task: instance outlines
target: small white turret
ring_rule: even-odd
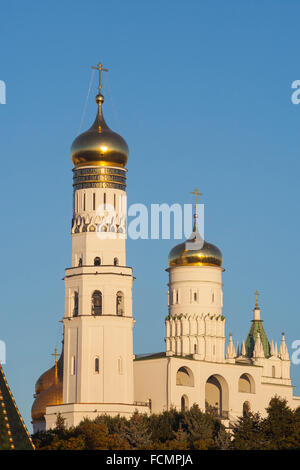
[[[256,294],[256,302],[254,310],[253,309],[254,314],[253,319],[256,320],[261,320],[260,311],[260,309],[258,303],[258,297],[259,293],[256,289],[255,296]]]
[[[279,355],[280,359],[289,361],[289,355],[285,340],[285,335],[286,334],[282,333],[282,338],[279,351]]]
[[[227,362],[231,362],[234,363],[235,361],[236,355],[236,351],[233,342],[232,335],[230,332],[229,338],[229,342],[227,347],[226,356]]]
[[[257,338],[256,339],[253,353],[253,357],[256,359],[265,358],[265,355],[263,345],[261,339],[260,333],[258,331],[257,336]]]
[[[261,311],[259,307],[255,307],[253,311],[254,313],[253,319],[256,320],[261,320],[261,316],[260,313]]]
[[[273,357],[275,355],[275,351],[274,344],[273,339],[270,345],[270,355]]]

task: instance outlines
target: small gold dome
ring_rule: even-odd
[[[55,365],[49,369],[40,376],[36,383],[35,388],[35,393],[38,394],[42,392],[51,386],[55,381]],[[57,363],[58,375],[59,380],[62,380],[63,364],[63,353],[62,353]]]
[[[49,369],[40,376],[36,383],[35,388],[36,397],[33,403],[31,411],[31,415],[34,421],[38,421],[43,420],[46,411],[46,407],[50,405],[62,404],[63,382],[63,348],[61,355],[56,365]],[[57,365],[57,371],[55,370]]]
[[[104,98],[100,93],[96,97],[96,101],[98,105],[98,110],[96,118],[91,128],[77,137],[74,141],[71,148],[71,155],[72,161],[75,167],[88,166],[114,166],[125,167],[128,160],[129,150],[127,144],[123,138],[108,127],[104,119],[102,111],[102,106]]]
[[[38,394],[42,392],[48,388],[54,383],[55,373],[55,366],[53,366],[53,367],[49,369],[40,376],[36,383],[35,388],[35,393]]]
[[[62,404],[63,392],[63,385],[61,381],[57,380],[57,382],[52,384],[49,388],[45,390],[38,394],[38,395],[34,401],[32,406],[31,413],[32,419],[35,421],[39,421],[44,419],[46,411],[46,407],[53,405],[58,405]]]
[[[192,244],[201,241],[201,238],[198,232],[193,232],[191,238],[184,242],[172,248],[170,252],[168,257],[169,267],[182,266],[215,266],[222,267],[222,254],[218,247],[208,242],[204,241],[203,246],[194,250],[187,247],[187,243]]]

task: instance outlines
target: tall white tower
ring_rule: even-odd
[[[192,234],[189,239],[173,248],[169,255],[169,304],[169,314],[166,320],[166,355],[184,356],[193,355],[195,359],[204,360],[212,362],[225,362],[225,319],[222,313],[223,301],[222,278],[222,253],[217,247],[203,240],[199,233],[197,225],[197,199],[195,203],[194,225]],[[194,191],[197,198],[198,190]]]
[[[96,118],[91,128],[76,138],[71,149],[71,154],[73,165],[72,266],[65,271],[64,355],[63,376],[63,405],[47,407],[46,416],[46,428],[53,427],[58,411],[67,419],[67,425],[76,425],[86,416],[94,419],[100,413],[130,415],[138,408],[147,411],[146,407],[137,407],[133,401],[133,343],[132,288],[133,282],[132,269],[126,265],[126,248],[125,244],[126,230],[125,218],[126,212],[126,165],[128,158],[128,147],[124,139],[109,128],[104,119],[102,109],[104,98],[101,92],[101,79],[102,63],[97,66],[99,73],[99,92],[96,99],[98,109]]]

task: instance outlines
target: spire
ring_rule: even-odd
[[[92,69],[97,70],[98,70],[99,74],[98,91],[98,95],[101,95],[102,97],[102,84],[101,80],[102,78],[101,74],[103,71],[108,72],[108,69],[104,68],[103,69],[103,65],[100,61],[97,65],[98,66],[92,66]]]
[[[99,72],[98,90],[98,94],[96,96],[96,102],[98,105],[98,111],[96,119],[92,127],[97,129],[98,133],[102,133],[104,131],[102,130],[107,130],[109,129],[104,119],[102,109],[102,105],[104,101],[104,97],[102,93],[102,76],[101,74],[104,70],[104,72],[108,72],[108,69],[104,68],[103,69],[103,65],[100,61],[96,66],[92,66],[92,69],[98,70]],[[103,145],[103,151],[105,154],[105,148]]]
[[[200,193],[198,188],[194,188],[196,189],[189,194],[191,194],[195,195],[195,200],[194,213],[194,217],[193,232],[196,232],[197,230],[197,216],[198,218],[197,211],[197,203],[198,205],[197,197],[202,195],[204,194]]]
[[[242,356],[246,356],[246,350],[245,343],[243,340],[242,347],[242,353],[241,351]]]
[[[258,303],[258,297],[259,293],[257,289],[255,292],[256,300],[255,308],[259,308]]]
[[[258,331],[255,343],[254,351],[253,352],[253,356],[255,359],[264,358],[265,358],[265,355],[263,345],[261,339],[260,332]]]
[[[265,331],[263,326],[263,322],[260,315],[261,311],[258,302],[258,297],[259,293],[256,289],[255,293],[256,299],[255,306],[253,311],[254,313],[252,322],[245,344],[247,357],[253,357],[255,345],[258,333],[259,331],[260,336],[260,340],[262,344],[264,351],[264,357],[270,357],[270,345]]]
[[[272,341],[270,347],[270,355],[273,356],[275,355],[274,343],[272,339]]]
[[[90,128],[81,134],[73,141],[71,149],[71,159],[76,169],[85,166],[115,166],[123,168],[127,165],[129,150],[126,142],[121,136],[111,130],[105,121],[102,110],[102,106],[104,101],[104,97],[102,93],[102,88],[101,75],[103,71],[107,71],[100,62],[97,66],[92,68],[99,71],[99,78],[98,93],[96,97],[96,101],[98,106],[96,117],[94,122]],[[79,174],[74,173],[74,190],[78,183],[80,189],[89,187],[97,181],[102,185],[107,179],[100,178],[93,173],[95,180],[85,177],[91,174],[86,172],[87,170],[83,172],[87,175],[82,179],[82,172],[80,172],[79,185],[78,180]],[[115,184],[110,177],[109,179],[110,183],[109,187],[115,187],[120,189],[120,179],[116,180],[114,175]],[[105,178],[109,178],[106,174]],[[125,176],[120,177],[121,179]]]
[[[285,340],[285,335],[283,331],[282,334],[282,338],[279,351],[279,355],[280,359],[285,360],[289,360],[289,355]]]
[[[236,353],[235,348],[233,342],[232,335],[230,332],[229,338],[229,342],[227,348],[226,355],[226,359],[232,360],[235,359],[236,355]]]
[[[255,291],[256,301],[254,309],[254,320],[261,320],[260,313],[260,308],[258,304],[258,297],[259,293],[257,290]]]
[[[7,450],[13,449],[20,450],[30,450],[34,449],[34,446],[28,432],[26,427],[7,382],[1,363],[0,364],[0,450]]]

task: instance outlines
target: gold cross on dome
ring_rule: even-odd
[[[255,292],[256,299],[256,303],[255,307],[259,308],[258,307],[258,299],[259,293],[257,289]]]
[[[197,205],[198,201],[197,198],[198,196],[202,196],[203,194],[199,192],[198,188],[195,188],[195,190],[189,193],[195,195],[195,209],[194,218],[197,218]]]
[[[55,348],[54,353],[54,354],[52,353],[51,355],[55,357],[55,378],[57,378],[57,356],[58,356],[57,352],[57,348]]]
[[[97,65],[98,66],[92,66],[92,69],[98,70],[99,72],[99,84],[98,86],[99,92],[100,95],[101,93],[102,86],[101,81],[101,72],[103,71],[108,72],[108,69],[104,68],[103,69],[103,65],[100,61]]]

